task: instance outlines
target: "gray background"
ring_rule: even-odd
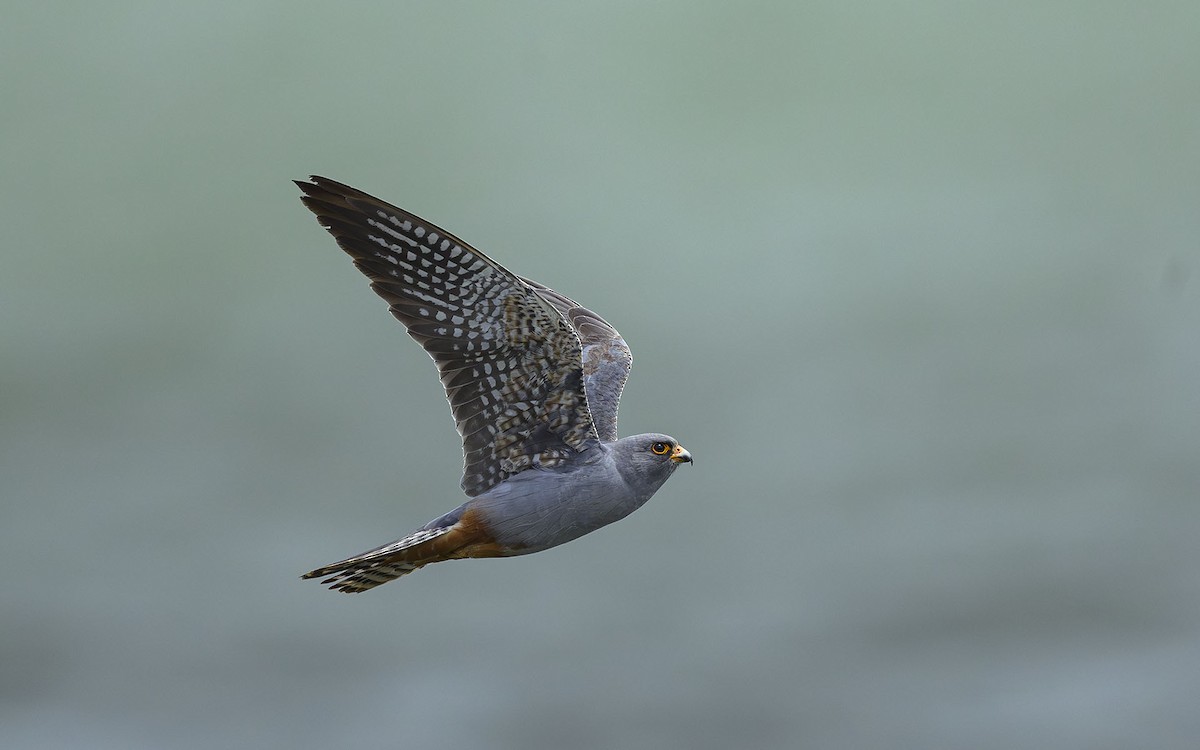
[[[26,3],[6,8],[1,36],[3,269],[0,279],[0,746],[11,748],[425,747],[632,748],[1195,748],[1200,740],[1200,468],[1197,463],[1200,362],[1200,7],[1193,3],[446,3],[239,3]],[[448,563],[355,598],[327,592],[298,573],[395,538],[458,503],[459,447],[432,366],[299,203],[290,179],[319,172],[427,216],[510,266],[598,309],[626,334],[638,358],[623,406],[623,433],[660,429],[679,437],[698,459],[632,518],[573,544],[525,559]]]

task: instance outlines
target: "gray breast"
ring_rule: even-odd
[[[521,554],[538,551],[565,543],[620,519],[637,509],[645,500],[631,490],[615,467],[607,447],[594,448],[599,454],[566,470],[531,469],[513,477],[472,501],[487,521],[499,543],[519,549]]]

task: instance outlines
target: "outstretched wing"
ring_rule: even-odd
[[[335,181],[313,175],[310,182],[296,182],[305,194],[302,200],[371,281],[371,288],[389,303],[392,313],[435,360],[464,445],[463,491],[473,497],[532,465],[553,466],[596,445],[599,439],[588,406],[579,335],[551,301],[497,263],[444,230],[412,214]]]
[[[523,278],[524,282],[533,288],[553,305],[564,318],[568,320],[581,340],[584,381],[589,408],[600,440],[607,442],[618,440],[617,417],[620,398],[632,364],[632,354],[627,344],[614,327],[594,312],[583,307],[569,298],[537,282]]]

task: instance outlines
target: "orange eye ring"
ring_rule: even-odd
[[[667,443],[661,442],[656,442],[651,445],[651,452],[657,455],[665,455],[670,451],[670,447]]]

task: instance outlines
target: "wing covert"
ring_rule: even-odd
[[[593,311],[583,307],[573,300],[537,282],[522,277],[523,281],[553,305],[575,330],[581,341],[584,385],[592,418],[600,440],[607,442],[618,440],[617,423],[619,400],[632,365],[632,353],[625,341],[614,327]]]

